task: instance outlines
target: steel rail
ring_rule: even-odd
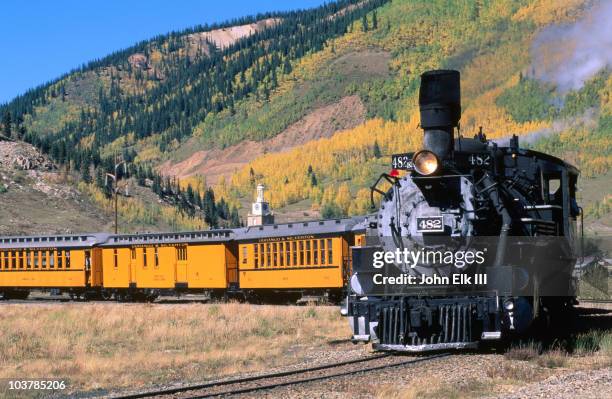
[[[199,394],[182,398],[180,399],[197,399],[215,397],[223,397],[242,394],[288,386],[301,384],[329,379],[367,372],[380,370],[388,368],[404,366],[405,365],[423,362],[429,360],[446,357],[452,355],[449,353],[444,353],[425,357],[419,358],[397,363],[381,365],[362,369],[352,370],[331,374],[287,381],[237,389],[214,393],[209,393]]]
[[[221,386],[244,383],[260,380],[283,377],[298,374],[322,370],[379,359],[391,356],[390,354],[380,354],[365,358],[355,359],[305,368],[257,375],[203,383],[149,391],[123,395],[115,396],[110,396],[114,399],[136,399],[156,396],[169,395],[184,392]],[[217,396],[217,393],[212,396]]]

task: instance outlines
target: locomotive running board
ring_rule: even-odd
[[[377,343],[373,344],[373,349],[381,351],[408,352],[420,352],[441,350],[454,349],[474,349],[478,347],[478,342],[456,342],[454,343],[444,343],[432,344],[412,345],[390,344],[383,344]]]

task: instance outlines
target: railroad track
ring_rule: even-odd
[[[350,375],[419,363],[444,357],[450,356],[450,353],[441,353],[428,356],[406,359],[401,357],[383,354],[318,366],[278,372],[240,378],[231,379],[173,388],[163,389],[116,396],[112,396],[113,399],[166,398],[192,399],[199,398],[224,397],[261,391],[342,377]]]
[[[612,303],[612,299],[578,299],[578,302],[581,303],[588,303],[603,304]]]

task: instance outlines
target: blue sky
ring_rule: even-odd
[[[105,55],[156,35],[200,24],[220,22],[237,17],[251,15],[261,12],[308,8],[323,4],[323,0],[228,0],[216,1],[176,0],[172,1],[150,0],[145,1],[119,0],[6,0],[2,2],[2,14],[0,26],[0,104],[31,88],[54,78],[85,62]]]

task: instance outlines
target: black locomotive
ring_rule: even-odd
[[[365,246],[352,248],[353,269],[345,314],[350,318],[354,341],[371,341],[378,350],[418,351],[474,347],[484,341],[495,341],[525,332],[567,310],[575,301],[572,272],[576,259],[576,218],[581,214],[575,198],[579,170],[553,156],[519,147],[518,138],[514,135],[506,145],[488,139],[481,131],[471,139],[458,135],[461,110],[459,71],[437,70],[422,74],[419,100],[422,128],[424,132],[423,149],[413,154],[397,154],[392,157],[393,168],[409,170],[403,178],[396,173],[382,175],[371,190],[383,196],[378,212],[369,218]],[[377,188],[382,180],[392,184],[388,191]]]

